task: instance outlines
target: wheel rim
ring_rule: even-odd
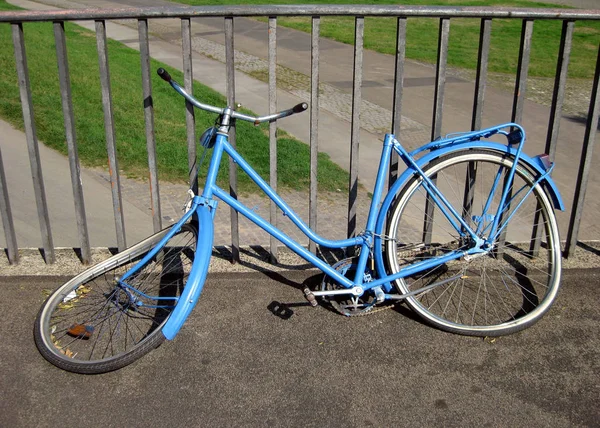
[[[530,187],[534,180],[529,172],[519,167],[512,193],[511,209],[518,208],[510,220],[504,244],[496,240],[494,250],[468,261],[459,259],[396,282],[400,292],[404,293],[452,278],[456,279],[407,300],[408,304],[427,321],[446,330],[468,334],[500,334],[521,329],[534,322],[546,311],[554,299],[560,275],[560,255],[556,223],[547,197],[539,186],[519,205],[526,192],[519,193],[520,189]],[[466,250],[472,245],[460,237],[437,208],[432,212],[426,212],[426,193],[419,181],[413,181],[400,196],[390,222],[390,233],[397,239],[386,243],[390,271],[394,273],[407,264],[452,250]],[[461,212],[471,227],[478,225],[483,237],[493,218],[483,216],[481,210],[486,204],[486,188],[490,188],[500,169],[510,168],[510,160],[488,152],[477,152],[444,158],[427,170],[427,175],[437,179],[438,187],[455,207],[465,204],[465,180],[475,181],[470,213]],[[532,226],[535,213],[539,213],[544,244],[535,259],[528,254]],[[431,241],[427,243],[423,218],[429,218],[431,227],[428,231]],[[490,206],[493,208],[500,196],[498,191]],[[503,218],[511,216],[511,210]],[[481,160],[474,164],[476,158]],[[476,173],[472,173],[474,165]]]
[[[196,233],[190,226],[184,226],[181,231],[170,239],[162,250],[137,273],[125,281],[133,290],[119,282],[119,278],[145,255],[165,234],[157,235],[141,244],[111,258],[71,280],[52,295],[44,306],[39,318],[41,338],[45,347],[54,357],[72,364],[87,364],[110,363],[135,351],[150,339],[158,334],[169,316],[187,280],[195,251]]]

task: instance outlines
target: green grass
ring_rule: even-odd
[[[246,0],[245,4],[380,4],[447,6],[497,6],[520,7],[564,7],[546,3],[523,0],[328,0]],[[521,29],[521,20],[495,19],[492,24],[492,32],[489,71],[514,74],[517,68]],[[529,75],[543,77],[554,77],[562,25],[560,21],[537,20],[534,25]],[[592,78],[600,39],[600,22],[578,21],[575,27],[569,71],[569,76],[575,78]],[[472,69],[476,67],[479,39],[480,19],[451,19],[448,59],[448,64],[455,67]],[[430,63],[436,63],[439,20],[434,18],[408,18],[406,54],[408,58]],[[394,55],[396,46],[396,18],[365,18],[364,48]],[[321,22],[321,35],[348,44],[354,44],[354,17],[322,17]],[[302,17],[282,17],[277,20],[280,25],[308,32],[311,28],[310,19]],[[177,2],[195,5],[233,5],[240,4],[239,0],[177,0]]]
[[[106,167],[107,159],[95,34],[68,22],[65,26],[71,80],[76,132],[80,159],[83,165]],[[108,40],[108,46],[115,127],[119,168],[131,177],[147,177],[148,173],[139,53],[117,42]],[[53,31],[51,23],[31,23],[24,25],[24,30],[37,134],[41,141],[62,153],[67,154],[63,123]],[[188,175],[184,100],[167,84],[152,72],[153,98],[155,109],[155,127],[157,146],[157,160],[160,180],[185,181]],[[23,129],[22,115],[10,26],[3,23],[0,27],[0,98],[0,116],[17,127]],[[278,141],[278,181],[280,186],[293,189],[307,189],[309,181],[309,149],[307,145],[280,131]],[[269,178],[269,145],[266,126],[256,127],[248,123],[237,123],[237,142],[239,151],[264,179]],[[340,188],[347,188],[349,174],[329,160],[327,154],[319,153],[319,189],[334,191]],[[226,106],[226,98],[203,85],[195,83],[194,94],[208,104]],[[198,135],[214,123],[215,115],[197,111],[196,116]],[[245,174],[239,173],[239,190],[243,192],[252,191],[256,188]],[[225,187],[228,180],[227,160],[224,156],[218,182]],[[174,79],[183,82],[182,73],[169,69]],[[15,8],[0,0],[0,11]],[[151,60],[151,69],[155,70],[163,64]],[[201,174],[206,174],[207,160]]]

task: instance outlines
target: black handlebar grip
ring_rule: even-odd
[[[296,113],[300,113],[308,109],[308,105],[306,102],[298,104],[292,108],[293,112]]]
[[[164,80],[168,82],[169,82],[172,80],[170,75],[164,68],[160,68],[157,70],[157,74]]]

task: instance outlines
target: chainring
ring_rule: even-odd
[[[378,309],[387,309],[393,305],[387,301],[377,304],[376,298],[373,292],[369,290],[365,292],[362,296],[342,295],[324,296],[323,300],[330,304],[333,309],[345,316],[358,316],[370,314],[378,311],[373,309],[377,306]],[[358,257],[344,258],[331,267],[347,278],[353,281],[355,277]],[[320,291],[326,291],[342,289],[344,288],[333,279],[326,275],[325,276],[320,286]],[[371,282],[374,277],[374,272],[367,267],[365,271],[365,277],[363,281],[365,283]]]

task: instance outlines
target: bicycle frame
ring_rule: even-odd
[[[379,166],[365,230],[355,237],[341,240],[328,240],[315,233],[258,174],[229,143],[226,128],[222,126],[217,134],[203,192],[200,196],[194,196],[190,209],[147,256],[122,277],[120,281],[127,288],[126,280],[157,254],[169,239],[193,216],[199,227],[196,255],[187,284],[163,330],[166,339],[173,339],[183,324],[199,298],[205,281],[212,252],[213,221],[218,198],[280,241],[305,260],[317,267],[343,287],[337,290],[319,291],[312,292],[313,296],[328,296],[340,294],[359,296],[372,289],[379,299],[399,299],[407,296],[389,294],[394,281],[466,256],[489,251],[490,243],[502,229],[499,219],[505,207],[510,204],[509,191],[519,158],[540,174],[537,182],[546,186],[556,206],[562,209],[562,202],[553,182],[548,178],[551,171],[539,158],[530,158],[520,152],[526,137],[521,127],[515,124],[506,124],[482,131],[466,133],[459,136],[430,143],[410,153],[405,150],[392,134],[387,134],[384,139]],[[473,243],[470,248],[457,250],[412,264],[391,275],[386,275],[382,253],[382,232],[387,212],[395,194],[408,179],[415,175],[421,176],[427,193],[460,236],[470,238]],[[514,163],[503,186],[501,200],[487,239],[481,239],[449,202],[430,179],[424,175],[422,168],[433,159],[449,152],[467,148],[489,148],[502,151],[514,157]],[[226,192],[215,183],[223,153],[227,154],[259,187],[306,236],[321,246],[332,248],[358,247],[360,251],[353,280],[346,277]],[[396,151],[408,167],[382,201],[383,189],[392,150]],[[509,127],[517,128],[521,133],[517,149],[510,147],[510,134],[500,130]],[[509,138],[509,145],[503,145],[478,141],[495,134],[503,134]],[[369,257],[374,260],[376,271],[379,277],[365,283],[365,274]],[[425,151],[431,151],[426,156],[415,157]],[[431,285],[424,289],[414,291],[409,294],[426,291]]]
[[[300,218],[254,170],[229,143],[225,133],[218,132],[210,165],[200,203],[211,203],[214,195],[283,243],[297,254],[320,269],[347,289],[323,292],[314,292],[315,296],[321,295],[346,294],[360,295],[365,291],[387,284],[386,291],[389,291],[389,282],[405,277],[455,259],[483,251],[479,248],[484,244],[430,180],[424,176],[423,172],[411,156],[391,134],[387,134],[384,140],[379,166],[365,230],[356,237],[342,240],[327,240],[310,229]],[[478,245],[468,250],[455,251],[444,256],[429,259],[411,266],[393,275],[382,277],[364,284],[364,276],[369,255],[373,254],[376,221],[380,215],[379,207],[390,157],[392,149],[397,151],[407,164],[408,170],[420,175],[428,183],[427,190],[446,217],[450,220],[459,234],[468,234]],[[230,156],[234,161],[259,187],[306,236],[318,244],[330,248],[360,247],[355,277],[353,281],[342,275],[309,251],[231,196],[216,184],[216,177],[223,152]],[[515,167],[510,173],[514,174]]]

